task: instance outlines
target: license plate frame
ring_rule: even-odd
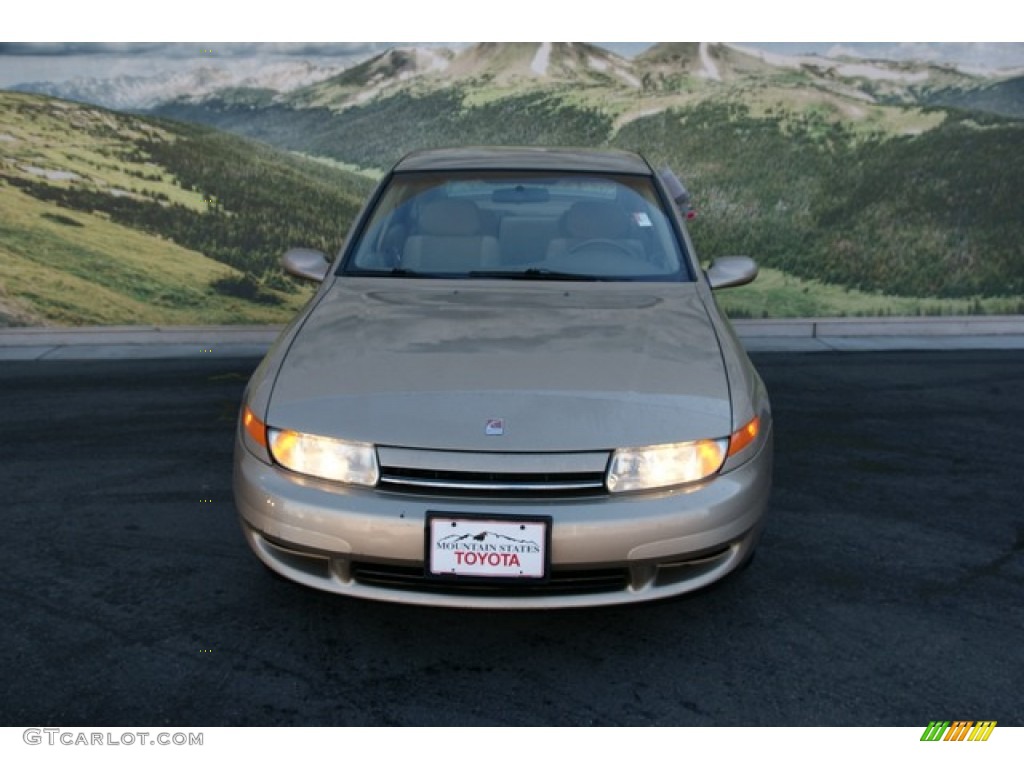
[[[550,552],[552,520],[550,516],[532,515],[497,515],[481,513],[431,511],[426,514],[424,542],[424,564],[426,576],[431,579],[486,584],[502,584],[543,583],[550,578]]]

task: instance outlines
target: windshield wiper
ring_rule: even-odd
[[[601,281],[607,278],[575,273],[568,273],[542,268],[530,268],[525,270],[487,270],[469,271],[468,276],[472,278],[491,278],[535,280],[597,281]]]
[[[354,276],[386,276],[409,277],[436,277],[434,275],[400,267],[396,267],[389,269],[366,269],[348,273]]]

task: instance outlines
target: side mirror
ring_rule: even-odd
[[[744,256],[726,256],[713,261],[706,273],[710,287],[714,289],[718,289],[739,286],[750,283],[757,277],[759,269],[756,263],[751,258]]]
[[[326,255],[321,251],[303,248],[291,248],[282,256],[282,265],[286,272],[299,278],[316,282],[322,282],[327,275],[330,265]]]

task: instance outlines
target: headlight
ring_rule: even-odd
[[[729,445],[728,439],[719,439],[669,444],[639,448],[618,449],[613,454],[607,474],[606,482],[609,492],[623,492],[656,489],[700,481],[716,473],[723,466]]]
[[[268,428],[267,433],[269,447],[273,459],[286,468],[299,473],[333,481],[373,487],[377,482],[379,473],[376,451],[372,444],[356,443],[306,434],[290,430]]]

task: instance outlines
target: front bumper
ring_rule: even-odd
[[[259,461],[239,443],[235,451],[234,495],[246,539],[257,556],[276,573],[308,586],[349,596],[413,604],[498,609],[577,607],[618,604],[658,599],[693,591],[718,580],[742,565],[751,555],[759,537],[771,487],[772,443],[770,433],[756,456],[737,469],[697,486],[658,493],[551,500],[531,500],[429,496],[342,487],[302,477]],[[424,577],[424,531],[427,511],[515,516],[540,514],[551,517],[551,580],[535,587],[442,584]]]

